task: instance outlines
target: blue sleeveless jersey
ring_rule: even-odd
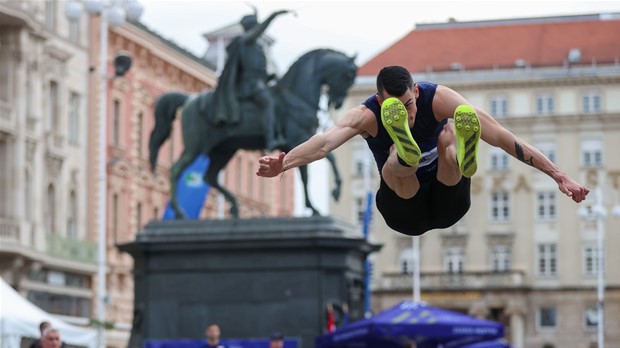
[[[416,101],[417,111],[414,125],[411,129],[412,136],[420,148],[422,154],[417,172],[418,181],[425,181],[435,177],[437,169],[437,149],[438,137],[447,120],[440,122],[437,121],[433,112],[432,103],[435,93],[437,85],[429,82],[419,82],[417,84],[419,91],[419,96]],[[389,150],[393,143],[389,135],[383,126],[380,113],[381,108],[375,94],[362,103],[374,113],[378,126],[378,131],[375,137],[369,136],[365,139],[369,147],[372,152],[380,174],[383,167],[389,155]]]

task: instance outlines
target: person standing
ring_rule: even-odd
[[[283,348],[284,344],[283,341],[284,337],[281,333],[277,332],[275,332],[270,336],[269,347],[270,348]]]
[[[60,333],[58,330],[50,326],[44,329],[43,334],[41,340],[41,348],[60,348],[64,345],[61,340]]]
[[[207,340],[206,345],[201,348],[228,348],[228,346],[220,342],[220,338],[221,334],[220,327],[215,323],[211,323],[206,327],[205,331],[205,335]]]

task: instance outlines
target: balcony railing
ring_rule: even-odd
[[[441,273],[421,273],[420,278],[420,285],[421,289],[431,290],[448,289],[471,290],[494,288],[517,288],[523,286],[524,275],[522,271],[508,271],[506,272],[485,272]],[[375,290],[412,290],[412,275],[400,273],[385,273],[376,284]]]
[[[0,240],[5,241],[11,241],[19,243],[20,239],[20,230],[18,222],[16,221],[4,218],[0,218]]]
[[[97,260],[97,245],[88,241],[67,239],[56,235],[48,235],[47,240],[47,255],[54,257],[79,262],[85,262],[95,264]]]

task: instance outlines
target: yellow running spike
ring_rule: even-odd
[[[382,123],[393,141],[397,151],[398,157],[410,166],[414,166],[418,164],[421,156],[421,152],[417,144],[413,138],[410,131],[408,121],[408,114],[405,107],[399,99],[391,97],[385,100],[381,106]]]
[[[481,127],[478,116],[473,108],[468,105],[460,105],[455,109],[454,117],[457,142],[457,159],[462,175],[469,178],[474,175],[477,169],[477,154],[479,141],[481,134]]]

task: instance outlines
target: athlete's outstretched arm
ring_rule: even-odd
[[[577,203],[583,201],[590,190],[571,178],[541,152],[533,146],[521,139],[498,123],[494,118],[485,111],[480,108],[470,104],[465,98],[456,92],[444,86],[439,86],[433,103],[433,107],[437,116],[440,120],[445,118],[452,117],[455,109],[458,105],[465,104],[471,105],[475,110],[480,120],[482,130],[481,135],[482,140],[493,146],[499,147],[509,154],[522,162],[531,166],[546,174],[555,180],[561,192],[572,198]]]
[[[374,115],[369,110],[358,107],[351,110],[346,113],[337,124],[327,130],[323,133],[315,135],[305,142],[299,145],[286,154],[282,153],[278,156],[264,156],[259,159],[259,168],[256,175],[266,177],[274,177],[286,170],[308,164],[317,160],[324,158],[329,153],[356,135],[363,133],[365,128],[365,119],[369,119],[368,112],[374,121]]]
[[[578,183],[570,177],[555,164],[548,159],[543,153],[529,143],[518,137],[502,126],[486,112],[478,107],[474,107],[481,123],[482,129],[481,138],[491,145],[502,148],[506,152],[522,162],[535,168],[546,174],[555,180],[561,192],[572,198],[576,202],[578,203],[584,200],[589,192],[589,189]]]

